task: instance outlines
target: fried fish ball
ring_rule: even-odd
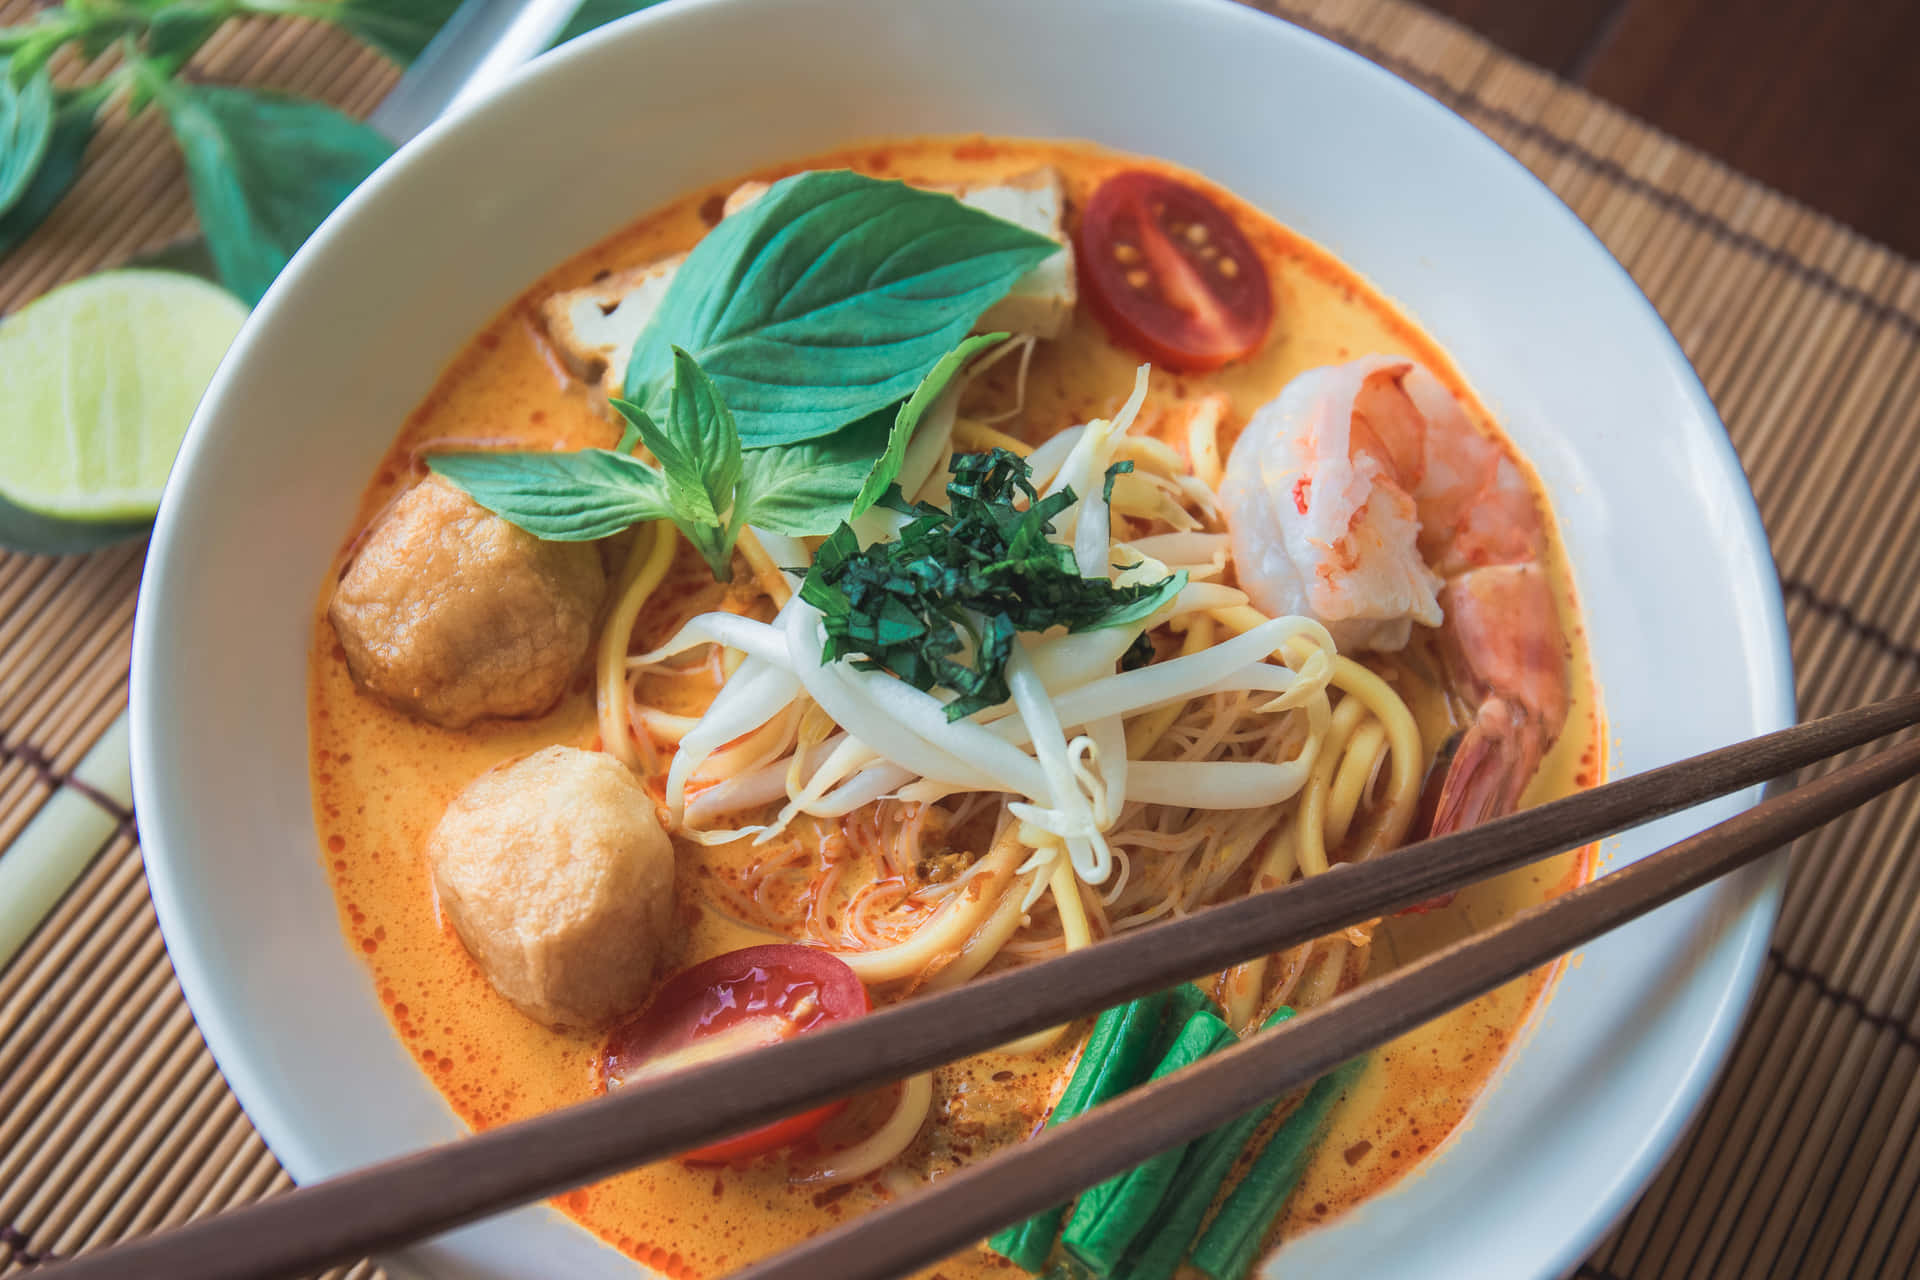
[[[484,509],[448,482],[432,475],[402,496],[372,529],[334,593],[328,612],[354,678],[365,689],[417,717],[448,728],[460,728],[482,718],[538,715],[555,705],[588,652],[594,620],[607,590],[598,550],[588,543],[543,542]]]
[[[427,854],[441,908],[493,987],[527,1015],[553,1028],[586,1029],[602,1026],[638,1007],[674,950],[674,854],[651,799],[627,769],[607,754],[558,746],[543,749],[480,776],[453,800],[429,839]]]

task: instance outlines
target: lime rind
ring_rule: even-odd
[[[152,515],[126,519],[68,518],[52,517],[15,504],[0,495],[0,546],[43,555],[62,555],[89,552],[142,535],[152,526]]]
[[[104,521],[151,520],[157,510],[158,492],[146,489],[126,490],[49,498],[44,495],[14,492],[4,476],[0,476],[0,500],[19,510],[51,520]]]

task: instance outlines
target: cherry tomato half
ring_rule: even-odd
[[[864,986],[845,963],[824,950],[791,944],[769,944],[726,953],[679,972],[662,983],[644,1012],[612,1033],[601,1055],[601,1087],[608,1090],[695,1068],[730,1055],[782,1041],[833,1022],[865,1015],[872,1007]],[[817,1128],[846,1104],[836,1102],[683,1154],[680,1159],[698,1162],[722,1162],[745,1158],[792,1142]]]
[[[1262,343],[1272,320],[1272,302],[1266,270],[1254,247],[1226,213],[1201,191],[1153,172],[1132,169],[1110,177],[1097,188],[1083,212],[1076,241],[1080,277],[1093,307],[1118,342],[1139,350],[1155,363],[1179,372],[1207,372],[1248,354]]]

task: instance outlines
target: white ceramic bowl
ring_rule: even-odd
[[[1081,138],[1174,160],[1220,181],[1339,254],[1403,304],[1456,357],[1551,489],[1588,618],[1616,777],[1786,724],[1793,712],[1784,622],[1768,547],[1737,461],[1700,385],[1650,305],[1568,209],[1491,142],[1416,89],[1314,35],[1216,0],[694,0],[645,12],[540,61],[480,107],[422,137],[365,184],[305,246],[256,310],[199,411],[169,486],[147,566],[133,652],[134,767],[149,878],[175,968],[219,1065],[276,1154],[303,1183],[459,1134],[460,1126],[390,1033],[365,968],[345,944],[315,846],[307,773],[304,683],[310,607],[363,484],[404,417],[471,333],[540,273],[680,191],[760,164],[876,135],[962,131]],[[1585,950],[1467,1124],[1420,1173],[1285,1252],[1289,1276],[1534,1278],[1568,1271],[1642,1188],[1699,1104],[1737,1029],[1778,903],[1778,867],[1725,881]],[[631,1276],[636,1268],[551,1212],[536,1207],[469,1229],[406,1255],[405,1269],[444,1277]],[[1625,861],[1752,802],[1752,793],[1618,841],[1606,860]]]

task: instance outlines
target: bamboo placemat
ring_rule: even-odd
[[[1920,268],[1400,0],[1283,0],[1265,6],[1327,34],[1430,92],[1500,141],[1564,197],[1630,269],[1674,329],[1726,418],[1766,515],[1788,600],[1802,711],[1819,714],[1911,686],[1920,667],[1920,505],[1905,499],[1920,489]],[[0,1166],[0,1273],[276,1193],[288,1182],[227,1091],[180,998],[147,900],[126,788],[123,713],[133,600],[143,549],[136,545],[67,560],[0,555]],[[1804,846],[1746,1031],[1703,1119],[1638,1206],[1577,1273],[1592,1280],[1909,1276],[1920,1252],[1920,998],[1920,859],[1905,857],[1920,830],[1920,791],[1908,790],[1823,832]],[[76,191],[0,273],[0,311],[58,283],[166,244],[192,228],[185,183],[155,117],[105,128]],[[331,31],[296,21],[251,20],[225,29],[200,57],[209,77],[289,87],[364,113],[394,82],[391,66]],[[0,21],[20,21],[29,0],[0,0]],[[58,903],[34,931],[37,902]],[[1803,857],[1846,845],[1846,859]],[[378,1274],[367,1263],[332,1276]]]

